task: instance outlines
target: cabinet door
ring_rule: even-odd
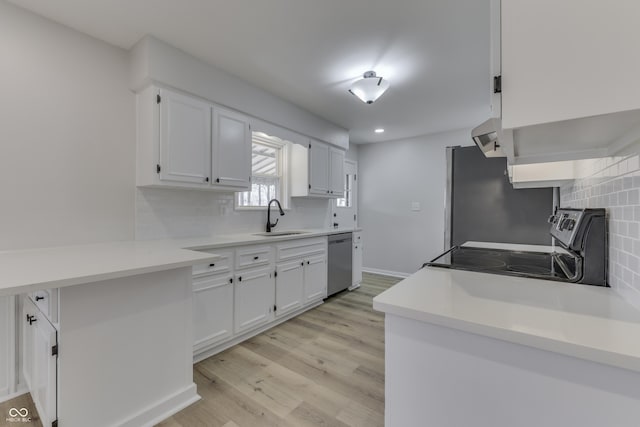
[[[302,306],[303,296],[304,268],[304,261],[300,259],[276,265],[277,276],[276,277],[276,287],[275,302],[276,307],[275,316],[279,317],[288,313]]]
[[[213,114],[214,118],[213,159],[212,158],[214,184],[237,187],[241,189],[249,189],[251,172],[251,132],[248,118],[243,115],[216,107]]]
[[[234,333],[240,333],[249,330],[269,322],[273,316],[273,312],[275,285],[272,271],[268,268],[263,268],[259,269],[249,270],[236,274],[234,281]]]
[[[194,352],[222,341],[230,337],[233,332],[233,279],[231,275],[208,276],[197,278],[193,282],[194,347]]]
[[[638,50],[640,5],[638,1],[613,2],[574,0],[555,1],[551,0],[503,0],[501,4],[502,58],[502,125],[506,129],[592,116],[640,108],[640,86],[637,82],[640,71],[640,55],[630,53]]]
[[[319,142],[311,141],[309,145],[309,188],[309,193],[314,194],[329,195],[329,146]]]
[[[304,284],[304,291],[305,303],[310,303],[325,298],[327,293],[327,266],[325,254],[320,256],[312,257],[305,261]]]
[[[362,259],[363,249],[362,242],[355,243],[355,241],[353,245],[352,264],[353,262],[352,269],[352,276],[353,274],[352,285],[354,286],[362,282]]]
[[[33,342],[33,370],[32,383],[30,391],[43,425],[47,426],[57,419],[57,351],[53,351],[54,347],[57,350],[57,331],[40,311],[36,311],[35,319],[30,326],[34,331]]]
[[[34,379],[34,357],[35,327],[27,320],[37,313],[37,308],[33,302],[25,295],[21,296],[22,302],[22,357],[22,370],[25,381],[29,390],[32,390],[35,386]]]
[[[345,152],[342,150],[334,148],[330,148],[330,194],[333,196],[343,197],[345,188],[345,179],[344,168]]]
[[[208,187],[210,178],[211,123],[211,105],[203,101],[163,89],[159,91],[161,99],[160,106],[160,179],[164,181],[199,184]]]

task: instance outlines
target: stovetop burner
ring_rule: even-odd
[[[529,252],[479,248],[473,247],[455,247],[425,265],[439,267],[525,277],[539,278],[552,280],[569,281],[567,277],[556,264],[553,254],[541,252]],[[562,257],[565,263],[575,270],[575,261],[568,255],[555,255]]]

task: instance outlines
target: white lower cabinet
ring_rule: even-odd
[[[239,334],[267,323],[272,320],[273,313],[275,286],[275,282],[272,269],[268,267],[236,272],[234,280],[234,333]]]
[[[312,256],[305,261],[304,270],[304,302],[305,304],[320,300],[327,296],[327,259],[326,254]]]
[[[193,303],[194,325],[194,352],[223,341],[233,335],[233,308],[234,294],[233,277],[228,273],[226,274],[210,275],[193,279]]]
[[[23,373],[43,426],[51,426],[57,419],[57,358],[58,354],[57,339],[57,330],[49,321],[47,317],[40,311],[30,298],[25,296],[23,308],[24,319],[23,326]]]
[[[327,237],[315,237],[303,239],[294,239],[271,245],[265,244],[206,250],[211,253],[220,255],[219,259],[207,265],[193,266],[194,358],[200,360],[226,348],[255,333],[322,302],[327,292]]]
[[[303,302],[304,265],[302,259],[281,263],[276,265],[276,279],[275,316],[280,317],[293,311],[301,307]]]

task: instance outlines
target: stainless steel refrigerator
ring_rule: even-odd
[[[514,189],[508,178],[506,158],[488,158],[475,146],[447,148],[447,168],[448,172],[445,221],[445,247],[448,248],[469,241],[549,245],[551,241],[546,220],[554,212],[553,188]]]

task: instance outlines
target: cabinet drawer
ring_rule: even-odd
[[[271,262],[271,246],[265,245],[260,246],[250,246],[236,249],[235,256],[235,265],[237,269],[240,269],[258,266],[267,265]]]
[[[29,296],[36,306],[49,321],[54,324],[58,322],[58,289],[46,289],[32,292]]]
[[[321,237],[319,238],[315,238],[300,240],[296,240],[276,245],[276,257],[277,261],[287,260],[305,257],[307,256],[326,253],[327,247],[327,237]]]
[[[228,251],[212,249],[201,252],[205,252],[220,256],[220,258],[209,263],[194,265],[192,271],[194,276],[199,276],[205,274],[212,274],[225,273],[231,270],[233,263],[233,251]]]

